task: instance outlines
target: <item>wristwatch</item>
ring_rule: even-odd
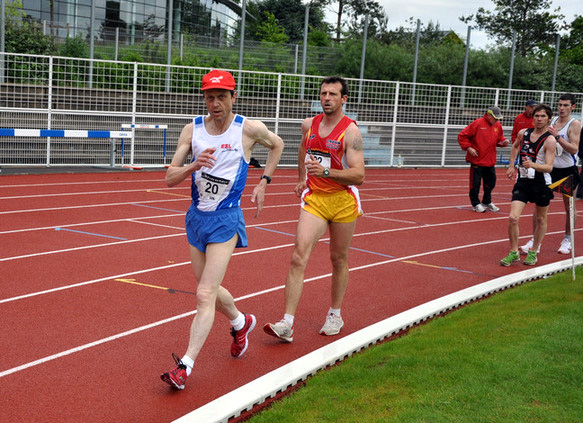
[[[267,184],[270,184],[272,179],[272,177],[266,175],[262,175],[260,179],[265,179],[267,182]]]
[[[330,170],[329,168],[325,168],[323,172],[323,177],[328,177],[330,174]]]
[[[561,138],[560,134],[559,136],[558,134],[556,137],[555,135],[555,139],[558,143],[559,139],[560,138]]]

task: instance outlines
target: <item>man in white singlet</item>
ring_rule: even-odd
[[[186,216],[186,228],[193,271],[197,283],[197,312],[191,326],[188,347],[182,359],[173,354],[176,365],[172,370],[161,375],[162,380],[177,389],[184,389],[186,380],[214,322],[216,310],[230,319],[232,340],[231,353],[232,357],[240,357],[248,348],[248,335],[256,325],[256,318],[251,314],[243,314],[236,307],[232,295],[221,285],[235,247],[247,247],[245,224],[240,206],[242,192],[245,187],[250,158],[255,145],[260,144],[269,149],[268,155],[263,174],[253,191],[251,201],[257,203],[257,217],[263,208],[266,185],[270,183],[282,153],[284,145],[282,139],[270,131],[261,121],[248,119],[232,112],[237,97],[234,77],[227,71],[213,70],[202,77],[202,89],[208,112],[208,116],[198,116],[182,130],[174,156],[166,174],[166,182],[169,187],[175,186],[188,178],[192,178],[192,203]],[[191,163],[184,165],[191,152],[193,157]]]
[[[552,172],[551,173],[552,181],[555,182],[573,174],[575,181],[579,181],[578,171],[576,164],[581,132],[581,122],[576,119],[572,116],[572,112],[576,107],[576,99],[573,94],[567,93],[559,97],[558,108],[558,116],[553,119],[548,129],[552,136],[556,139],[557,151]],[[565,217],[565,233],[558,250],[559,254],[570,254],[572,246],[571,235],[571,223],[569,198],[563,195],[563,201],[566,214]],[[532,247],[533,237],[525,245],[520,248],[522,254],[526,254]],[[533,216],[533,233],[536,232],[537,219],[536,210]],[[575,220],[577,215],[575,210],[574,216]]]

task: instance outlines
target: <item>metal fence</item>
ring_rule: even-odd
[[[113,141],[87,138],[13,137],[0,135],[0,166],[87,166],[104,165],[163,166],[171,157],[182,127],[198,114],[207,114],[200,88],[201,77],[210,69],[182,66],[0,53],[0,128],[119,131],[125,125],[167,125],[166,140],[160,131],[135,130],[133,138]],[[465,156],[457,142],[457,133],[473,120],[481,116],[490,105],[497,105],[504,111],[504,132],[509,137],[514,117],[523,111],[526,100],[530,98],[555,106],[560,93],[486,88],[420,84],[390,81],[349,79],[350,93],[344,112],[356,119],[363,134],[365,159],[368,166],[452,167],[465,165]],[[236,112],[253,119],[260,119],[287,142],[281,164],[287,166],[296,166],[302,119],[320,112],[319,97],[320,77],[305,75],[231,70],[237,81]],[[253,156],[263,164],[268,151],[259,146]],[[575,114],[583,115],[580,103]],[[583,93],[575,93],[578,98],[583,100]]]

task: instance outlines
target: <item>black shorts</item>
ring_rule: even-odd
[[[553,198],[553,193],[551,189],[541,181],[523,178],[519,178],[515,184],[512,191],[512,201],[520,201],[524,203],[530,202],[535,204],[540,207],[545,207],[549,206],[550,202]]]
[[[574,179],[578,184],[579,180],[579,174],[578,169],[575,165],[571,167],[563,168],[559,168],[553,167],[553,168],[550,174],[551,174],[552,181],[555,182],[569,176],[569,175],[573,175]]]

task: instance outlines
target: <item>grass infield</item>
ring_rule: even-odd
[[[412,329],[404,336],[368,349],[307,380],[305,386],[248,420],[253,423],[281,421],[286,422],[473,422],[583,422],[583,268],[579,267],[575,283],[570,271],[532,282],[504,291]]]

